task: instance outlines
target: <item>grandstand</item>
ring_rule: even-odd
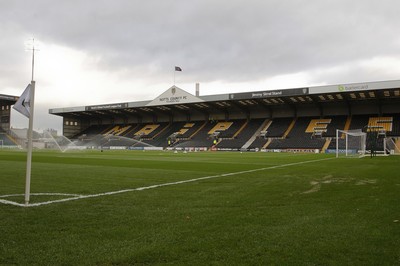
[[[0,147],[7,147],[16,146],[17,144],[15,137],[11,131],[10,124],[11,118],[10,120],[11,114],[11,106],[15,104],[19,97],[1,94],[0,95]]]
[[[117,136],[124,140],[119,145],[116,137],[112,145],[129,147],[125,139],[136,140],[143,144],[162,148],[177,149],[248,150],[322,152],[335,149],[336,130],[363,129],[367,134],[378,132],[379,136],[391,137],[394,143],[398,143],[400,135],[400,80],[393,81],[371,82],[276,90],[224,94],[201,96],[197,93],[193,95],[175,86],[171,87],[158,97],[151,101],[129,102],[99,105],[50,109],[48,113],[63,117],[63,135],[71,139],[79,140],[81,144],[91,142],[91,146],[96,146],[95,138],[99,136]],[[108,144],[102,143],[102,148],[107,148]]]

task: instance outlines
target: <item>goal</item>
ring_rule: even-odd
[[[400,155],[400,137],[391,137],[387,138],[385,147],[390,155]]]
[[[365,155],[366,149],[366,134],[360,129],[355,130],[336,130],[336,157],[361,157]]]

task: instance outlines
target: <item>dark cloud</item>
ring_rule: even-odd
[[[392,58],[400,60],[400,39],[398,35],[400,20],[398,13],[400,2],[392,0],[323,0],[295,0],[289,1],[267,0],[216,0],[201,0],[185,1],[181,0],[145,1],[134,0],[96,1],[65,0],[59,1],[45,0],[25,1],[0,1],[0,31],[3,40],[0,44],[1,61],[0,66],[0,85],[4,87],[21,87],[21,76],[29,76],[29,58],[23,52],[23,42],[33,35],[45,43],[55,44],[83,52],[96,59],[90,66],[106,72],[116,72],[122,79],[136,77],[150,84],[169,83],[175,65],[182,66],[183,72],[178,76],[181,83],[210,82],[241,83],[252,82],[295,73],[309,73],[311,84],[357,82],[371,80],[397,79],[400,71],[381,65],[374,67],[360,62],[372,61],[376,58]],[[47,84],[43,79],[40,84]]]
[[[139,69],[150,76],[158,75],[161,80],[175,64],[181,65],[190,73],[184,77],[189,80],[197,79],[202,81],[225,80],[230,82],[252,80],[284,73],[292,73],[326,67],[374,56],[399,52],[396,26],[400,24],[400,18],[396,13],[399,3],[395,1],[261,1],[117,1],[40,1],[10,1],[2,6],[2,23],[11,21],[17,27],[29,32],[35,32],[45,40],[73,47],[101,57],[101,68],[112,70],[126,68]]]

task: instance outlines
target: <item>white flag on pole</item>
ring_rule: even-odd
[[[23,93],[13,107],[14,109],[28,118],[30,118],[30,98],[31,84],[29,84],[26,88]]]

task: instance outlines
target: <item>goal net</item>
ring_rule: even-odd
[[[336,130],[336,157],[355,157],[357,158],[365,155],[366,149],[366,134],[360,129],[355,130]]]
[[[388,137],[386,141],[386,148],[389,154],[394,155],[400,155],[400,137],[394,138],[396,137]]]

